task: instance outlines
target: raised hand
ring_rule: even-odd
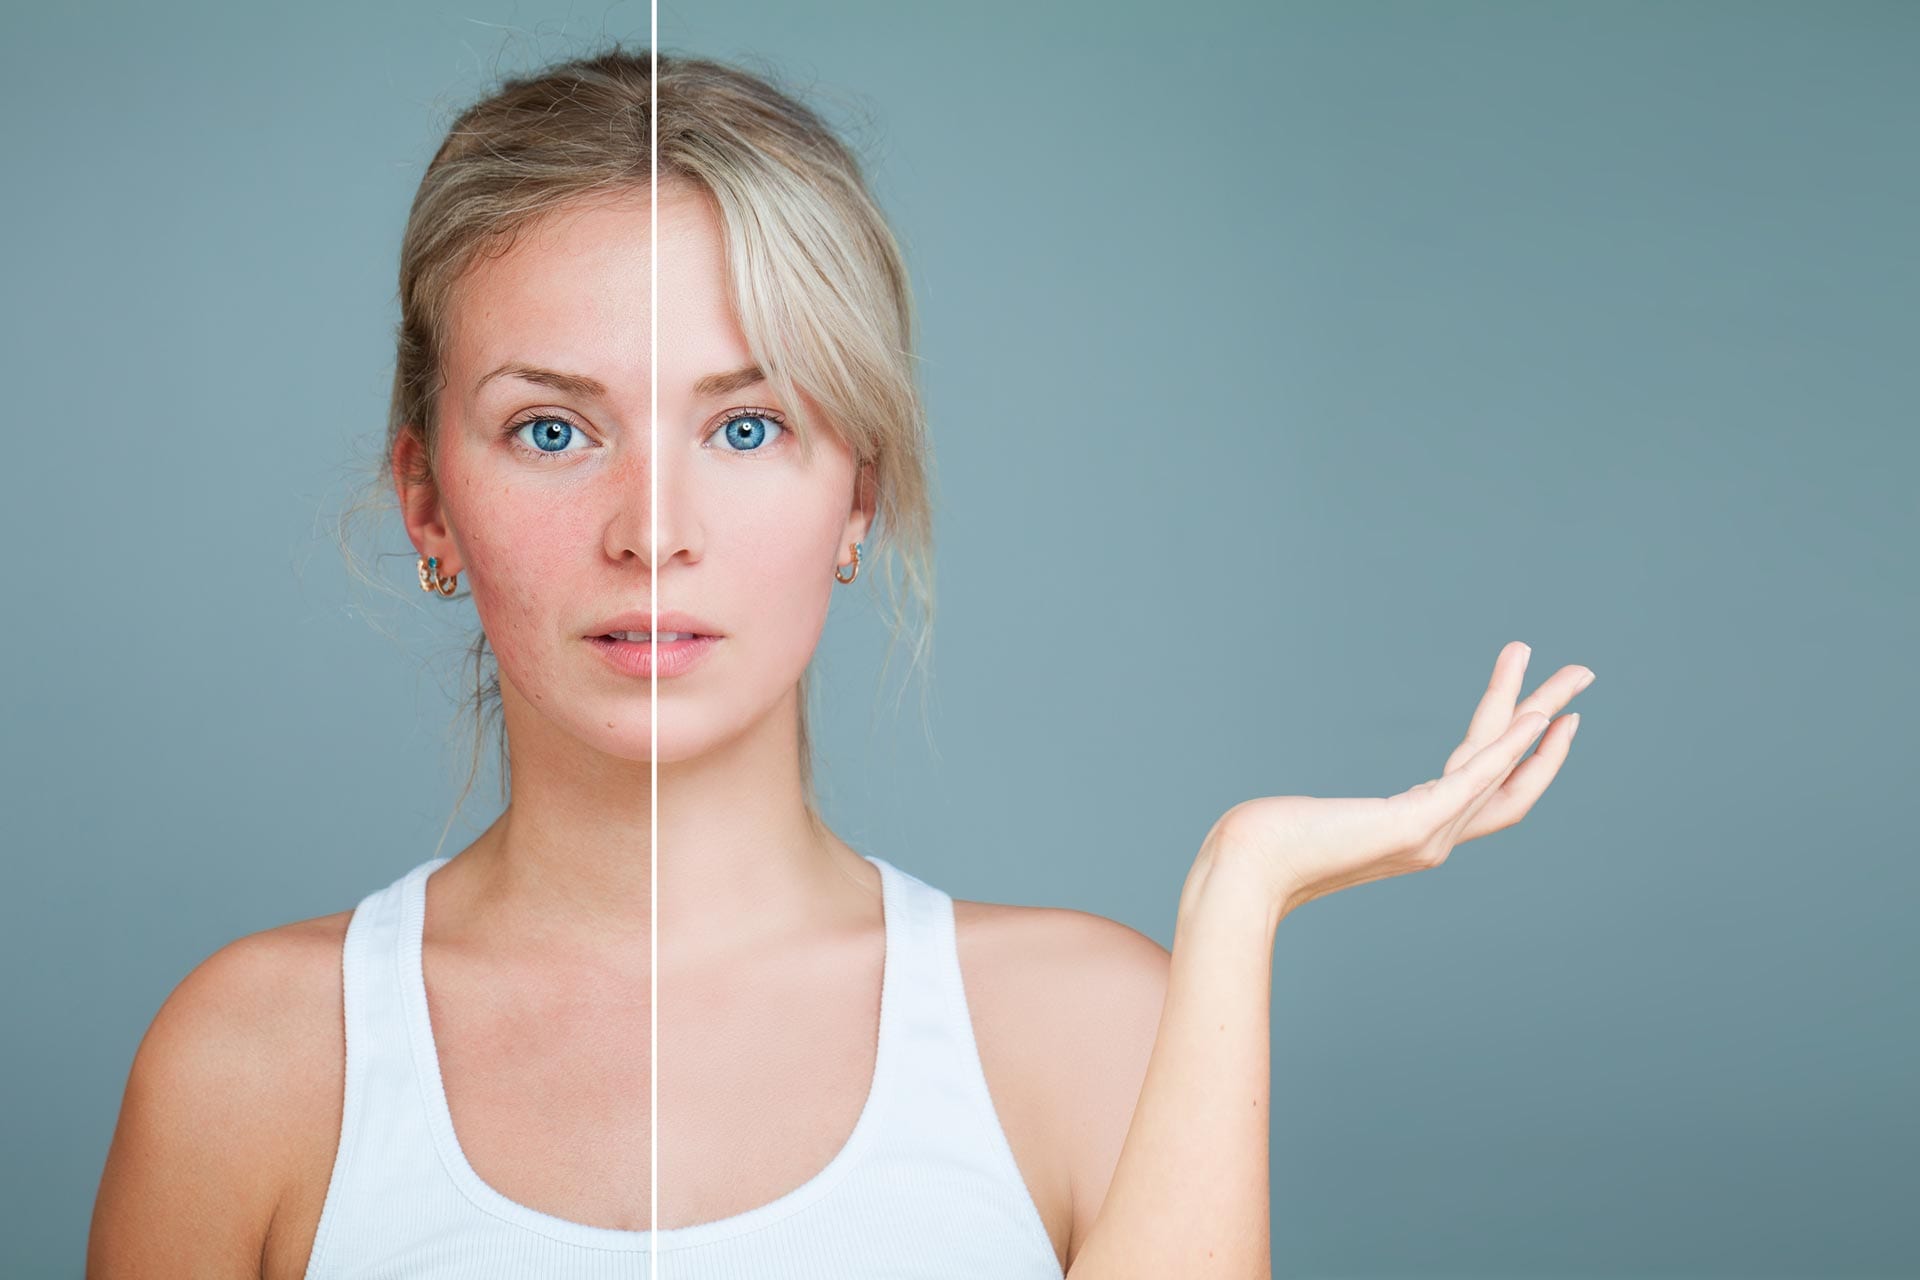
[[[1563,666],[1522,702],[1518,699],[1531,651],[1517,641],[1503,649],[1462,742],[1448,756],[1442,775],[1385,798],[1264,797],[1241,802],[1219,818],[1202,849],[1203,864],[1228,857],[1268,899],[1276,918],[1306,902],[1346,887],[1442,865],[1456,844],[1512,826],[1530,810],[1565,762],[1579,716],[1553,717],[1595,677],[1582,666]],[[1523,763],[1521,758],[1537,737],[1540,748]]]
[[[1504,648],[1463,740],[1447,759],[1441,776],[1386,798],[1265,797],[1236,804],[1210,830],[1182,889],[1160,1026],[1135,1111],[1102,1207],[1069,1272],[1069,1280],[1140,1280],[1175,1275],[1231,1280],[1269,1280],[1271,1276],[1269,1153],[1272,946],[1279,920],[1296,906],[1344,887],[1439,865],[1457,843],[1515,824],[1530,810],[1565,761],[1578,716],[1553,718],[1593,677],[1585,667],[1563,667],[1522,702],[1517,699],[1531,652],[1517,642]],[[1521,763],[1536,737],[1541,748]]]

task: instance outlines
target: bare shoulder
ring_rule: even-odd
[[[975,979],[1006,999],[994,1001],[1005,1013],[1036,1015],[1051,1024],[1063,1018],[1067,1026],[1084,1025],[1131,1009],[1137,1016],[1149,1012],[1157,1023],[1171,954],[1153,938],[1121,922],[1083,910],[955,900],[956,938],[969,991],[977,989]],[[1123,1002],[1123,1010],[1110,1006],[1116,1000]]]
[[[88,1247],[88,1276],[259,1275],[267,1262],[269,1232],[289,1192],[310,1181],[316,1158],[324,1180],[338,1132],[344,1065],[340,958],[350,910],[262,930],[227,943],[187,973],[163,1002],[134,1054],[94,1207]]]
[[[1105,1198],[1145,1075],[1165,998],[1171,954],[1155,939],[1121,922],[1082,910],[955,900],[957,946],[983,1065],[1028,1181],[1069,1264]],[[1026,1135],[1023,1153],[1016,1128]]]

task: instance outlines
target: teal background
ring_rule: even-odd
[[[660,9],[664,50],[767,61],[853,131],[915,268],[939,471],[939,611],[929,703],[876,686],[885,633],[863,592],[837,592],[816,703],[827,814],[842,836],[961,896],[1095,910],[1169,942],[1181,878],[1213,818],[1257,793],[1385,794],[1439,771],[1506,640],[1533,644],[1531,683],[1570,661],[1598,672],[1563,776],[1521,826],[1459,849],[1444,868],[1323,898],[1283,922],[1275,955],[1273,1154],[1275,1273],[1289,1276],[1920,1275],[1914,826],[1915,428],[1920,6],[1894,3],[879,3],[701,0]],[[329,534],[386,409],[397,244],[415,182],[451,116],[491,80],[615,37],[645,46],[644,5],[338,3],[324,6],[69,4],[11,11],[0,66],[11,145],[0,356],[16,422],[4,468],[4,834],[8,1140],[0,1145],[6,1275],[79,1275],[93,1197],[134,1047],[168,991],[231,938],[351,905],[434,853],[466,765],[451,706],[471,612],[423,599],[398,522],[378,539],[392,599],[351,581]],[[489,774],[446,841],[451,853],[497,812]]]

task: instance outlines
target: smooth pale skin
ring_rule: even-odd
[[[1531,650],[1516,641],[1504,648],[1462,743],[1451,753],[1441,776],[1386,798],[1264,797],[1236,804],[1211,828],[1185,884],[1177,918],[1169,986],[1143,1089],[1101,1212],[1069,1272],[1069,1280],[1106,1280],[1174,1276],[1250,1280],[1271,1275],[1268,1139],[1271,964],[1278,921],[1305,902],[1351,886],[1442,865],[1455,845],[1514,825],[1529,811],[1560,769],[1577,728],[1578,715],[1553,718],[1594,676],[1586,667],[1565,666],[1516,706]],[[1521,762],[1537,737],[1540,749]]]

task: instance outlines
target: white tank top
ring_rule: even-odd
[[[880,869],[883,892],[885,953],[876,1065],[864,1106],[846,1143],[823,1169],[777,1199],[726,1218],[654,1232],[609,1228],[563,1219],[513,1201],[483,1181],[470,1166],[455,1136],[431,1031],[421,957],[426,879],[451,858],[431,859],[358,903],[343,948],[346,1064],[340,1140],[306,1279],[390,1277],[424,1280],[494,1276],[541,1280],[647,1277],[655,1259],[660,1280],[826,1279],[991,1276],[998,1280],[1061,1279],[1062,1268],[997,1117],[980,1063],[962,983],[951,896],[878,857],[864,855]]]

